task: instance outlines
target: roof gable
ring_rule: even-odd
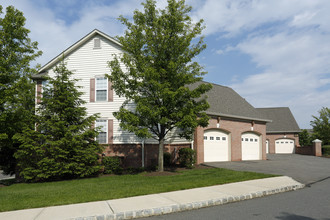
[[[97,35],[99,35],[110,41],[119,46],[122,47],[122,46],[118,41],[106,34],[96,29],[95,29],[82,38],[65,50],[46,64],[43,66],[41,68],[38,72],[39,74],[33,76],[32,78],[39,78],[45,75],[45,73],[43,73],[55,65],[62,56],[66,56],[91,39]]]
[[[257,109],[263,116],[272,120],[272,122],[267,124],[266,132],[269,133],[291,132],[300,132],[300,129],[292,113],[288,107],[276,107],[272,108],[257,108]]]

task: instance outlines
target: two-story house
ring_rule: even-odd
[[[77,83],[85,94],[81,97],[87,102],[85,106],[89,114],[99,113],[100,117],[94,124],[102,128],[97,140],[106,147],[104,153],[108,156],[123,156],[125,166],[148,166],[156,163],[157,159],[158,147],[157,143],[151,140],[141,140],[131,133],[122,130],[119,126],[119,122],[114,118],[113,113],[118,110],[126,99],[118,96],[112,89],[111,82],[104,76],[111,73],[107,63],[112,59],[114,54],[120,54],[124,53],[119,42],[99,30],[94,30],[68,48],[41,68],[38,74],[32,77],[36,82],[36,95],[38,103],[38,94],[42,93],[42,88],[45,84],[44,76],[54,77],[53,69],[64,55],[68,70],[74,72],[74,78],[79,79]],[[273,120],[251,105],[231,88],[213,84],[212,90],[207,93],[210,107],[207,111],[211,118],[208,127],[204,128],[198,127],[195,132],[193,140],[186,140],[173,136],[166,141],[166,151],[171,152],[174,160],[180,147],[191,147],[197,151],[197,163],[216,161],[266,160],[267,125]]]

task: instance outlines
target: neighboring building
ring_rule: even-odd
[[[106,147],[104,153],[108,156],[123,156],[125,166],[148,166],[157,163],[158,144],[152,140],[141,140],[131,133],[124,131],[119,127],[119,122],[113,117],[113,112],[117,111],[126,99],[118,96],[112,89],[110,83],[104,74],[111,74],[108,65],[114,54],[119,55],[124,53],[119,42],[98,30],[94,30],[74,44],[41,68],[38,74],[32,77],[37,82],[36,103],[40,101],[38,97],[42,94],[42,87],[45,83],[44,76],[54,76],[53,68],[58,64],[60,58],[64,56],[68,69],[74,72],[74,78],[80,79],[77,84],[85,94],[81,98],[87,102],[85,106],[89,115],[96,113],[100,113],[100,118],[96,121],[95,125],[103,128],[98,137],[98,141]],[[171,152],[175,161],[179,147],[193,147],[197,153],[197,163],[216,161],[262,160],[266,159],[266,138],[268,134],[268,124],[266,134],[266,123],[270,123],[272,118],[264,115],[261,111],[257,110],[231,88],[213,84],[212,90],[207,93],[210,107],[206,113],[211,116],[208,128],[196,128],[193,141],[173,137],[166,142],[166,151]]]
[[[257,110],[267,118],[271,119],[273,121],[267,124],[266,134],[266,149],[267,153],[275,154],[279,154],[283,153],[288,154],[296,153],[295,152],[296,147],[299,147],[299,135],[300,129],[293,115],[288,107],[279,107],[277,108],[257,108]]]
[[[258,111],[244,99],[232,89],[228,87],[212,84],[213,88],[207,93],[210,108],[205,112],[212,117],[209,122],[209,126],[205,128],[199,127],[196,130],[194,137],[194,148],[197,152],[197,162],[199,163],[217,161],[229,161],[252,160],[266,160],[266,148],[265,144],[266,138],[266,123],[271,121],[267,119]]]

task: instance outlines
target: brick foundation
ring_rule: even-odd
[[[105,148],[104,152],[105,156],[117,156],[123,158],[123,167],[142,167],[142,144],[110,144],[108,145],[103,145]],[[145,167],[156,166],[158,163],[158,150],[159,144],[144,144],[144,163]],[[179,149],[184,148],[191,147],[190,143],[185,144],[168,144],[164,146],[164,152],[168,152],[172,154],[171,160],[173,163],[177,163]]]

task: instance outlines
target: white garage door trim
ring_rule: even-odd
[[[242,156],[242,160],[260,160],[261,158],[261,141],[260,135],[258,135],[254,133],[245,133],[241,135]]]
[[[275,153],[278,154],[291,154],[295,153],[295,145],[294,140],[285,138],[281,138],[283,139],[277,139],[275,142]]]
[[[268,155],[269,151],[269,140],[266,140],[266,152]]]
[[[204,131],[204,162],[229,161],[230,161],[230,141],[229,139],[230,135],[220,130],[210,129],[212,130],[208,130]]]

